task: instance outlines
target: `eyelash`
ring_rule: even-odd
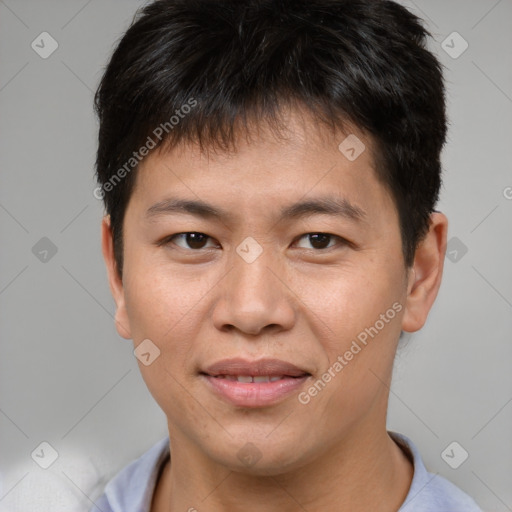
[[[321,235],[329,237],[332,239],[338,239],[338,245],[351,245],[351,243],[345,239],[339,236],[333,234],[322,232],[310,232],[299,236],[294,240],[300,240],[305,237],[313,235]],[[184,237],[191,234],[197,235],[201,235],[206,236],[209,241],[213,238],[200,232],[182,232],[166,237],[158,243],[159,246],[164,245],[168,245],[172,243],[175,238],[180,237]],[[199,248],[200,249],[185,248],[178,245],[179,249],[189,250],[193,252],[198,252],[202,250],[207,250],[212,248],[205,247]],[[318,249],[317,248],[307,249],[305,250],[312,250],[316,252],[326,251],[336,247],[336,245]]]

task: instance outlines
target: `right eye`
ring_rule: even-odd
[[[197,232],[184,232],[168,236],[159,243],[159,245],[165,245],[174,244],[183,249],[195,250],[208,249],[215,246],[209,247],[205,245],[208,240],[214,240],[207,235],[203,233]]]

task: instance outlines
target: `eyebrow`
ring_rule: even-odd
[[[365,221],[367,216],[366,212],[361,208],[351,203],[349,199],[329,196],[325,196],[297,202],[282,209],[279,215],[279,221],[298,219],[310,216],[316,214],[325,214],[345,218],[352,221],[359,222]],[[151,220],[164,215],[179,214],[191,214],[202,218],[224,220],[228,221],[233,219],[233,214],[221,208],[212,205],[201,200],[189,200],[173,198],[169,198],[158,202],[147,209],[145,216],[148,220]]]

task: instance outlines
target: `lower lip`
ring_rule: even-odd
[[[245,407],[262,407],[274,404],[282,400],[293,393],[297,392],[303,385],[309,376],[297,377],[285,377],[277,381],[271,382],[246,383],[205,375],[201,375],[213,389],[218,394],[236,406]]]

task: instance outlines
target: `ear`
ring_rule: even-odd
[[[444,264],[447,240],[448,220],[446,216],[440,212],[431,213],[429,231],[416,249],[414,262],[409,272],[409,276],[405,312],[402,319],[402,330],[409,332],[415,332],[422,328],[426,321],[427,317],[440,288]]]
[[[119,275],[117,266],[114,255],[114,248],[112,232],[110,226],[110,215],[105,215],[102,221],[102,249],[104,260],[106,265],[109,282],[111,292],[116,304],[115,322],[117,331],[120,336],[126,339],[131,339],[131,330],[129,326],[129,321],[126,309],[123,282]]]

